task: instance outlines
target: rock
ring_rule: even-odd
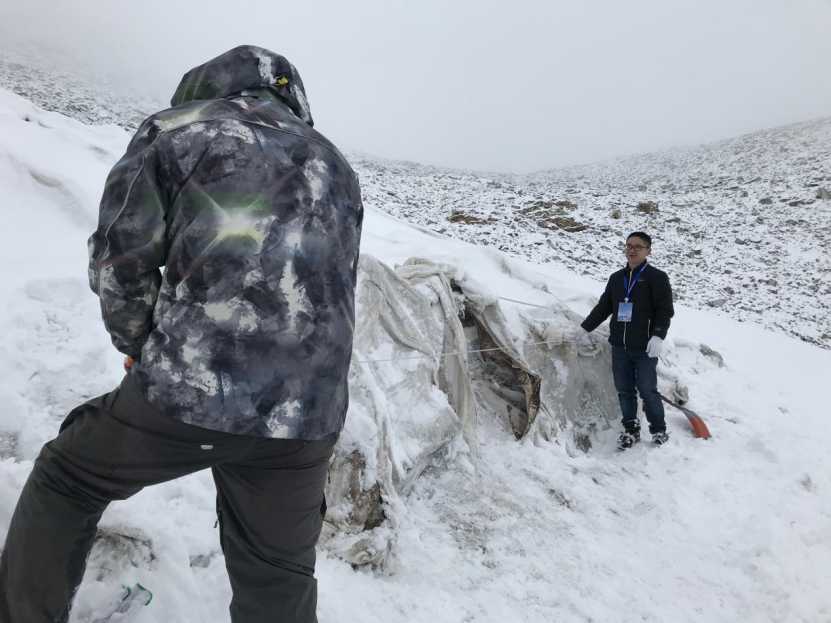
[[[726,299],[718,299],[710,301],[707,304],[712,307],[717,308],[722,306],[727,302]]]
[[[203,554],[192,556],[190,558],[190,566],[197,568],[208,568],[212,561],[215,556],[215,553],[206,554],[208,555]]]
[[[638,211],[647,214],[655,214],[658,210],[658,206],[655,202],[649,201],[639,202],[636,207]]]
[[[773,204],[773,199],[769,197],[760,200],[759,203],[763,205],[769,205]]]
[[[152,566],[156,559],[153,541],[147,534],[136,528],[124,525],[99,528],[94,539],[92,550],[88,562],[87,571],[95,580],[102,581],[112,577],[117,579],[128,569],[146,569]]]
[[[748,191],[742,191],[741,193],[741,197],[745,198],[749,196]]]
[[[671,397],[674,401],[682,405],[686,404],[689,400],[689,390],[687,386],[681,384],[681,382],[677,378],[672,381],[674,382],[670,391]]]
[[[567,215],[567,211],[575,209],[577,205],[565,200],[556,202],[550,201],[538,201],[528,202],[528,206],[519,210],[520,214],[533,218],[537,226],[548,229],[558,231],[563,231],[571,233],[586,230],[588,226],[579,222]]]
[[[819,188],[817,192],[816,198],[824,200],[828,200],[831,199],[831,193],[825,188]]]
[[[716,351],[712,349],[704,344],[700,344],[700,352],[706,357],[711,359],[717,363],[718,367],[722,368],[724,365],[723,357]]]
[[[763,282],[770,286],[774,287],[778,285],[778,282],[774,279],[771,278]]]
[[[760,216],[756,218],[755,222],[758,224],[764,224],[765,221],[764,221],[763,217]]]
[[[642,184],[638,186],[638,190],[641,191],[647,191],[647,186],[643,184]]]
[[[561,216],[548,220],[550,221],[538,221],[537,226],[553,229],[555,227],[560,230],[572,233],[586,230],[588,226],[577,221],[571,217]],[[553,223],[554,227],[550,227]]]
[[[735,294],[735,289],[729,286],[728,286],[724,288],[725,293],[730,294],[730,295]]]
[[[797,207],[805,205],[805,202],[802,200],[797,200],[793,201],[787,203],[791,207]]]
[[[735,244],[739,245],[743,245],[746,244],[746,241],[742,239],[738,238],[735,239]]]
[[[21,458],[18,453],[18,434],[14,432],[0,432],[0,459],[15,458],[19,460]]]
[[[611,217],[614,219],[620,219],[622,215],[620,210],[618,209],[617,209],[612,212]]]
[[[479,225],[485,225],[496,221],[495,217],[490,217],[486,220],[472,214],[468,214],[461,210],[453,210],[448,220],[453,223],[461,223]]]

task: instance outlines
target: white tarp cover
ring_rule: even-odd
[[[620,417],[610,371],[610,349],[602,329],[579,346],[565,339],[542,345],[542,332],[553,322],[566,337],[580,320],[565,304],[556,300],[546,309],[501,302],[497,296],[453,266],[415,257],[393,270],[367,254],[359,262],[359,280],[356,298],[356,326],[350,382],[350,407],[345,427],[330,466],[327,494],[329,507],[323,538],[324,547],[354,564],[383,565],[393,548],[398,515],[404,511],[403,500],[415,480],[431,462],[441,464],[461,448],[477,455],[477,422],[482,410],[503,419],[518,438],[557,440],[573,452],[588,450],[594,433],[609,427],[609,420]],[[474,327],[462,325],[466,311],[474,320]],[[496,348],[500,350],[468,355],[464,351]]]
[[[401,267],[399,274],[366,254],[359,261],[359,280],[356,298],[356,326],[350,382],[350,407],[345,426],[330,467],[327,495],[329,507],[323,539],[327,547],[355,564],[383,564],[391,548],[401,497],[438,452],[453,450],[455,440],[461,438],[476,451],[476,406],[465,357],[436,357],[443,352],[466,350],[466,343],[448,279],[438,265]]]

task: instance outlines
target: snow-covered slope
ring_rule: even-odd
[[[363,157],[355,158],[365,196],[382,210],[465,241],[490,245],[537,263],[555,262],[602,281],[622,262],[622,245],[627,234],[640,229],[654,237],[652,261],[669,273],[679,302],[701,309],[714,308],[736,319],[755,322],[823,347],[831,348],[831,199],[831,163],[831,118],[763,131],[710,145],[675,149],[520,177],[453,171]]]
[[[135,131],[143,120],[155,112],[170,105],[139,91],[125,88],[122,78],[99,74],[93,75],[82,66],[73,65],[70,58],[32,46],[15,49],[4,46],[0,51],[0,87],[17,94],[36,104],[45,110],[58,112],[88,124],[116,124],[126,129]]]
[[[357,569],[323,551],[318,564],[321,622],[685,621],[828,621],[831,613],[831,465],[831,424],[824,390],[831,352],[709,310],[696,310],[681,302],[659,370],[679,375],[691,394],[689,406],[704,416],[714,436],[709,442],[694,439],[682,414],[667,412],[672,442],[659,450],[644,445],[622,455],[614,451],[614,430],[601,433],[589,453],[569,451],[562,439],[518,441],[503,421],[481,404],[478,458],[461,444],[451,459],[433,461],[402,500],[394,552],[383,571]],[[106,171],[129,139],[118,127],[90,128],[0,91],[0,208],[6,226],[0,230],[0,254],[6,267],[0,307],[0,378],[2,458],[0,462],[0,537],[40,444],[55,434],[61,417],[84,398],[109,390],[119,381],[121,358],[111,347],[85,276],[85,242]],[[214,525],[214,493],[210,475],[204,473],[147,490],[106,512],[103,539],[94,552],[73,619],[83,622],[112,597],[114,587],[140,580],[157,594],[136,623],[228,622],[229,587]],[[543,306],[565,303],[580,315],[588,312],[603,284],[553,262],[538,264],[448,238],[383,213],[388,204],[368,195],[363,251],[392,266],[416,255],[444,262],[484,286],[483,296],[512,298]],[[501,301],[506,316],[545,317],[546,310]],[[695,347],[701,341],[722,354],[724,367]],[[410,410],[390,393],[389,413]],[[614,267],[597,264],[603,275]]]
[[[700,309],[714,309],[733,318],[761,325],[831,349],[831,194],[831,116],[702,146],[681,148],[522,176],[460,171],[382,159],[354,153],[348,155],[359,174],[365,199],[382,211],[467,242],[494,247],[538,264],[553,262],[603,282],[623,260],[621,248],[626,234],[642,229],[654,236],[653,262],[669,273],[679,302]],[[46,108],[88,123],[113,123],[134,130],[143,118],[168,103],[126,90],[106,76],[92,76],[36,49],[23,52],[0,50],[0,85]]]

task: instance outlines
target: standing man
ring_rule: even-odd
[[[102,514],[110,502],[128,498],[146,487],[211,467],[216,485],[221,542],[233,592],[230,610],[233,623],[316,622],[315,548],[325,513],[324,486],[328,463],[345,418],[354,321],[354,294],[363,210],[357,178],[339,150],[315,130],[300,75],[285,58],[262,48],[242,45],[186,73],[172,100],[173,107],[150,117],[141,126],[105,184],[98,229],[90,239],[90,285],[100,300],[104,322],[116,348],[135,362],[118,389],[72,410],[56,438],[44,447],[21,494],[0,560],[0,623],[65,623]]]
[[[612,346],[612,365],[614,381],[622,412],[624,430],[619,439],[619,448],[627,449],[640,440],[640,422],[637,416],[637,394],[640,394],[654,444],[660,445],[668,441],[663,404],[657,388],[657,362],[674,313],[672,292],[667,274],[649,264],[647,258],[651,252],[651,237],[643,232],[634,232],[628,237],[624,249],[628,265],[611,275],[598,303],[581,325],[581,332],[591,332],[611,315],[609,342]]]

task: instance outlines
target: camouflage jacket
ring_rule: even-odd
[[[282,57],[261,48],[241,46],[187,73],[172,100],[173,107],[150,117],[142,124],[107,180],[101,204],[98,230],[90,237],[90,286],[100,299],[104,322],[117,349],[137,360],[130,374],[154,406],[182,422],[230,433],[293,439],[320,439],[341,431],[348,403],[347,379],[354,328],[354,294],[363,210],[357,178],[340,152],[314,129],[302,82],[294,67]]]

